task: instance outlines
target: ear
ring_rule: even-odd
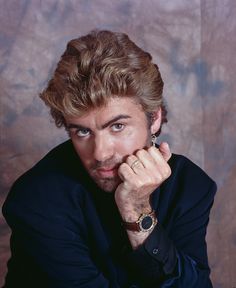
[[[162,113],[160,106],[156,111],[152,112],[152,121],[150,129],[151,129],[151,134],[154,134],[158,132],[161,126],[162,115],[161,111]]]

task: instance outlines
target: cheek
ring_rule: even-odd
[[[136,150],[143,149],[147,144],[149,137],[149,136],[146,126],[145,129],[132,129],[134,130],[128,132],[125,136],[120,139],[119,140],[116,147],[118,148],[116,149],[118,153],[121,152],[123,156],[124,155],[128,155],[133,154]],[[119,152],[118,150],[119,148]]]
[[[84,143],[80,143],[78,144],[76,140],[71,139],[75,150],[80,159],[86,167],[87,166],[88,166],[90,162],[90,155],[91,155],[90,151],[90,147],[87,145],[82,144]]]

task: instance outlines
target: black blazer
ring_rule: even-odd
[[[8,263],[8,271],[4,287],[57,288],[79,287],[83,288],[128,287],[184,287],[188,288],[195,287],[201,288],[212,287],[209,277],[209,271],[205,238],[209,215],[216,189],[215,183],[198,167],[185,157],[174,154],[169,161],[173,174],[157,189],[152,193],[152,207],[156,212],[159,223],[143,246],[132,252],[112,194],[100,190],[91,180],[83,168],[70,140],[54,149],[32,168],[15,182],[3,206],[3,213],[12,231],[11,242],[11,257]]]

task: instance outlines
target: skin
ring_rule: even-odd
[[[158,150],[156,147],[151,146],[151,134],[155,133],[159,130],[161,123],[161,111],[159,108],[153,115],[153,119],[152,124],[148,126],[147,118],[142,106],[128,97],[112,97],[104,107],[92,109],[84,115],[79,117],[65,117],[67,127],[75,149],[83,164],[93,180],[105,191],[115,193],[115,200],[120,213],[124,221],[132,222],[137,221],[141,214],[150,212],[151,208],[149,200],[153,191],[163,183],[171,174],[171,170],[167,162],[171,156],[171,152],[167,143],[161,143]],[[135,249],[142,244],[151,232],[139,232],[127,231],[132,247]],[[132,164],[136,161],[135,165]]]

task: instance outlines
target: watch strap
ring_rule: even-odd
[[[123,223],[122,223],[126,230],[139,232],[143,231],[146,232],[152,230],[154,228],[158,221],[154,210],[153,209],[150,213],[146,214],[141,214],[138,220],[134,222],[129,222],[123,221]],[[143,221],[145,217],[150,217],[152,222],[149,228],[146,229],[142,227],[142,221]]]

